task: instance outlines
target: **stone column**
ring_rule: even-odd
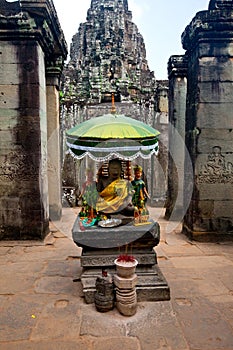
[[[47,77],[46,82],[47,111],[47,125],[48,157],[48,177],[49,209],[49,213],[50,219],[54,220],[58,220],[61,218],[62,210],[62,196],[61,165],[61,154],[60,131],[59,102],[59,75],[57,78],[56,70],[48,67],[46,77]]]
[[[183,198],[184,180],[184,169],[185,147],[185,121],[186,105],[187,83],[187,57],[183,55],[179,56],[171,56],[168,63],[169,89],[169,147],[168,152],[169,156],[168,169],[168,189],[166,205],[166,212],[165,217],[174,220],[183,219],[183,214],[184,202]]]
[[[49,102],[46,97],[46,65],[56,57],[61,56],[64,61],[67,51],[53,5],[49,0],[37,1],[24,0],[20,2],[9,3],[4,0],[0,0],[0,116],[0,239],[42,239],[49,232],[49,213],[47,165],[48,161],[47,143],[47,106]]]
[[[165,202],[167,191],[167,177],[168,155],[168,80],[158,80],[157,85],[155,99],[156,117],[154,118],[152,126],[160,131],[159,140],[159,151],[158,156],[153,156],[151,160],[151,167],[152,171],[151,180],[151,206],[159,206],[163,207]]]
[[[199,12],[186,29],[182,36],[183,47],[187,50],[189,60],[188,69],[187,106],[186,123],[186,143],[192,160],[194,179],[194,189],[189,207],[184,222],[184,231],[193,239],[202,240],[233,239],[233,98],[233,14],[233,1],[216,1],[210,1],[209,11]],[[191,184],[187,172],[185,187],[189,188]]]

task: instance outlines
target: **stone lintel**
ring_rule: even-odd
[[[38,41],[46,54],[46,60],[56,60],[60,58],[61,67],[65,59],[66,59],[68,51],[67,46],[62,29],[61,29],[55,8],[52,2],[48,0],[34,1],[24,0],[20,1],[20,8],[16,6],[12,6],[4,0],[1,0],[0,5],[0,40],[29,40]]]

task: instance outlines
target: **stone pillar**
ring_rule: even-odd
[[[171,56],[168,63],[169,89],[169,148],[168,152],[169,156],[168,167],[168,189],[166,205],[166,212],[165,217],[174,220],[183,219],[183,214],[184,202],[183,198],[184,180],[184,169],[185,147],[185,120],[186,106],[187,84],[187,57],[183,55],[179,56]]]
[[[192,160],[194,179],[194,189],[189,207],[184,222],[184,231],[193,239],[202,240],[233,239],[233,98],[233,14],[233,1],[210,1],[209,11],[199,12],[186,29],[182,36],[183,47],[187,50],[189,60],[188,69],[187,105],[186,124],[186,143]],[[189,174],[187,174],[185,184],[187,188],[191,185],[189,181]]]
[[[48,233],[49,225],[48,179],[47,168],[47,106],[48,102],[46,96],[46,67],[48,63],[62,57],[61,67],[67,53],[66,46],[56,15],[52,2],[48,0],[38,1],[23,0],[19,2],[9,3],[4,0],[0,0],[0,117],[0,239],[41,239]]]
[[[159,140],[159,151],[158,156],[152,156],[151,161],[151,200],[150,202],[151,206],[159,206],[163,207],[165,202],[167,191],[167,177],[168,155],[168,80],[159,80],[156,90],[155,99],[155,105],[156,115],[153,121],[152,126],[160,131]]]
[[[51,71],[47,70],[46,88],[47,106],[47,125],[48,153],[48,177],[49,209],[49,213],[50,219],[54,220],[58,220],[61,218],[62,210],[62,201],[61,160],[60,128],[59,107],[59,80],[56,76],[55,72],[51,75]]]

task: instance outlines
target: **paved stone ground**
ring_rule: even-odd
[[[156,247],[159,265],[171,289],[171,300],[163,302],[147,302],[139,303],[136,315],[129,317],[121,316],[116,309],[104,314],[97,312],[94,305],[88,305],[84,302],[79,278],[81,273],[80,260],[81,251],[71,240],[71,229],[77,214],[77,209],[64,208],[62,221],[51,223],[51,233],[44,242],[0,242],[0,350],[143,350],[233,350],[233,243],[212,244],[191,242],[180,233],[180,224],[175,222],[169,223],[163,219],[163,209],[150,209],[151,216],[159,221],[161,228],[161,243]]]

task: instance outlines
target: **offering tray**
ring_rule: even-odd
[[[122,222],[122,220],[121,219],[117,219],[111,218],[112,219],[103,220],[98,223],[99,226],[103,228],[108,228],[115,227],[119,226]]]

